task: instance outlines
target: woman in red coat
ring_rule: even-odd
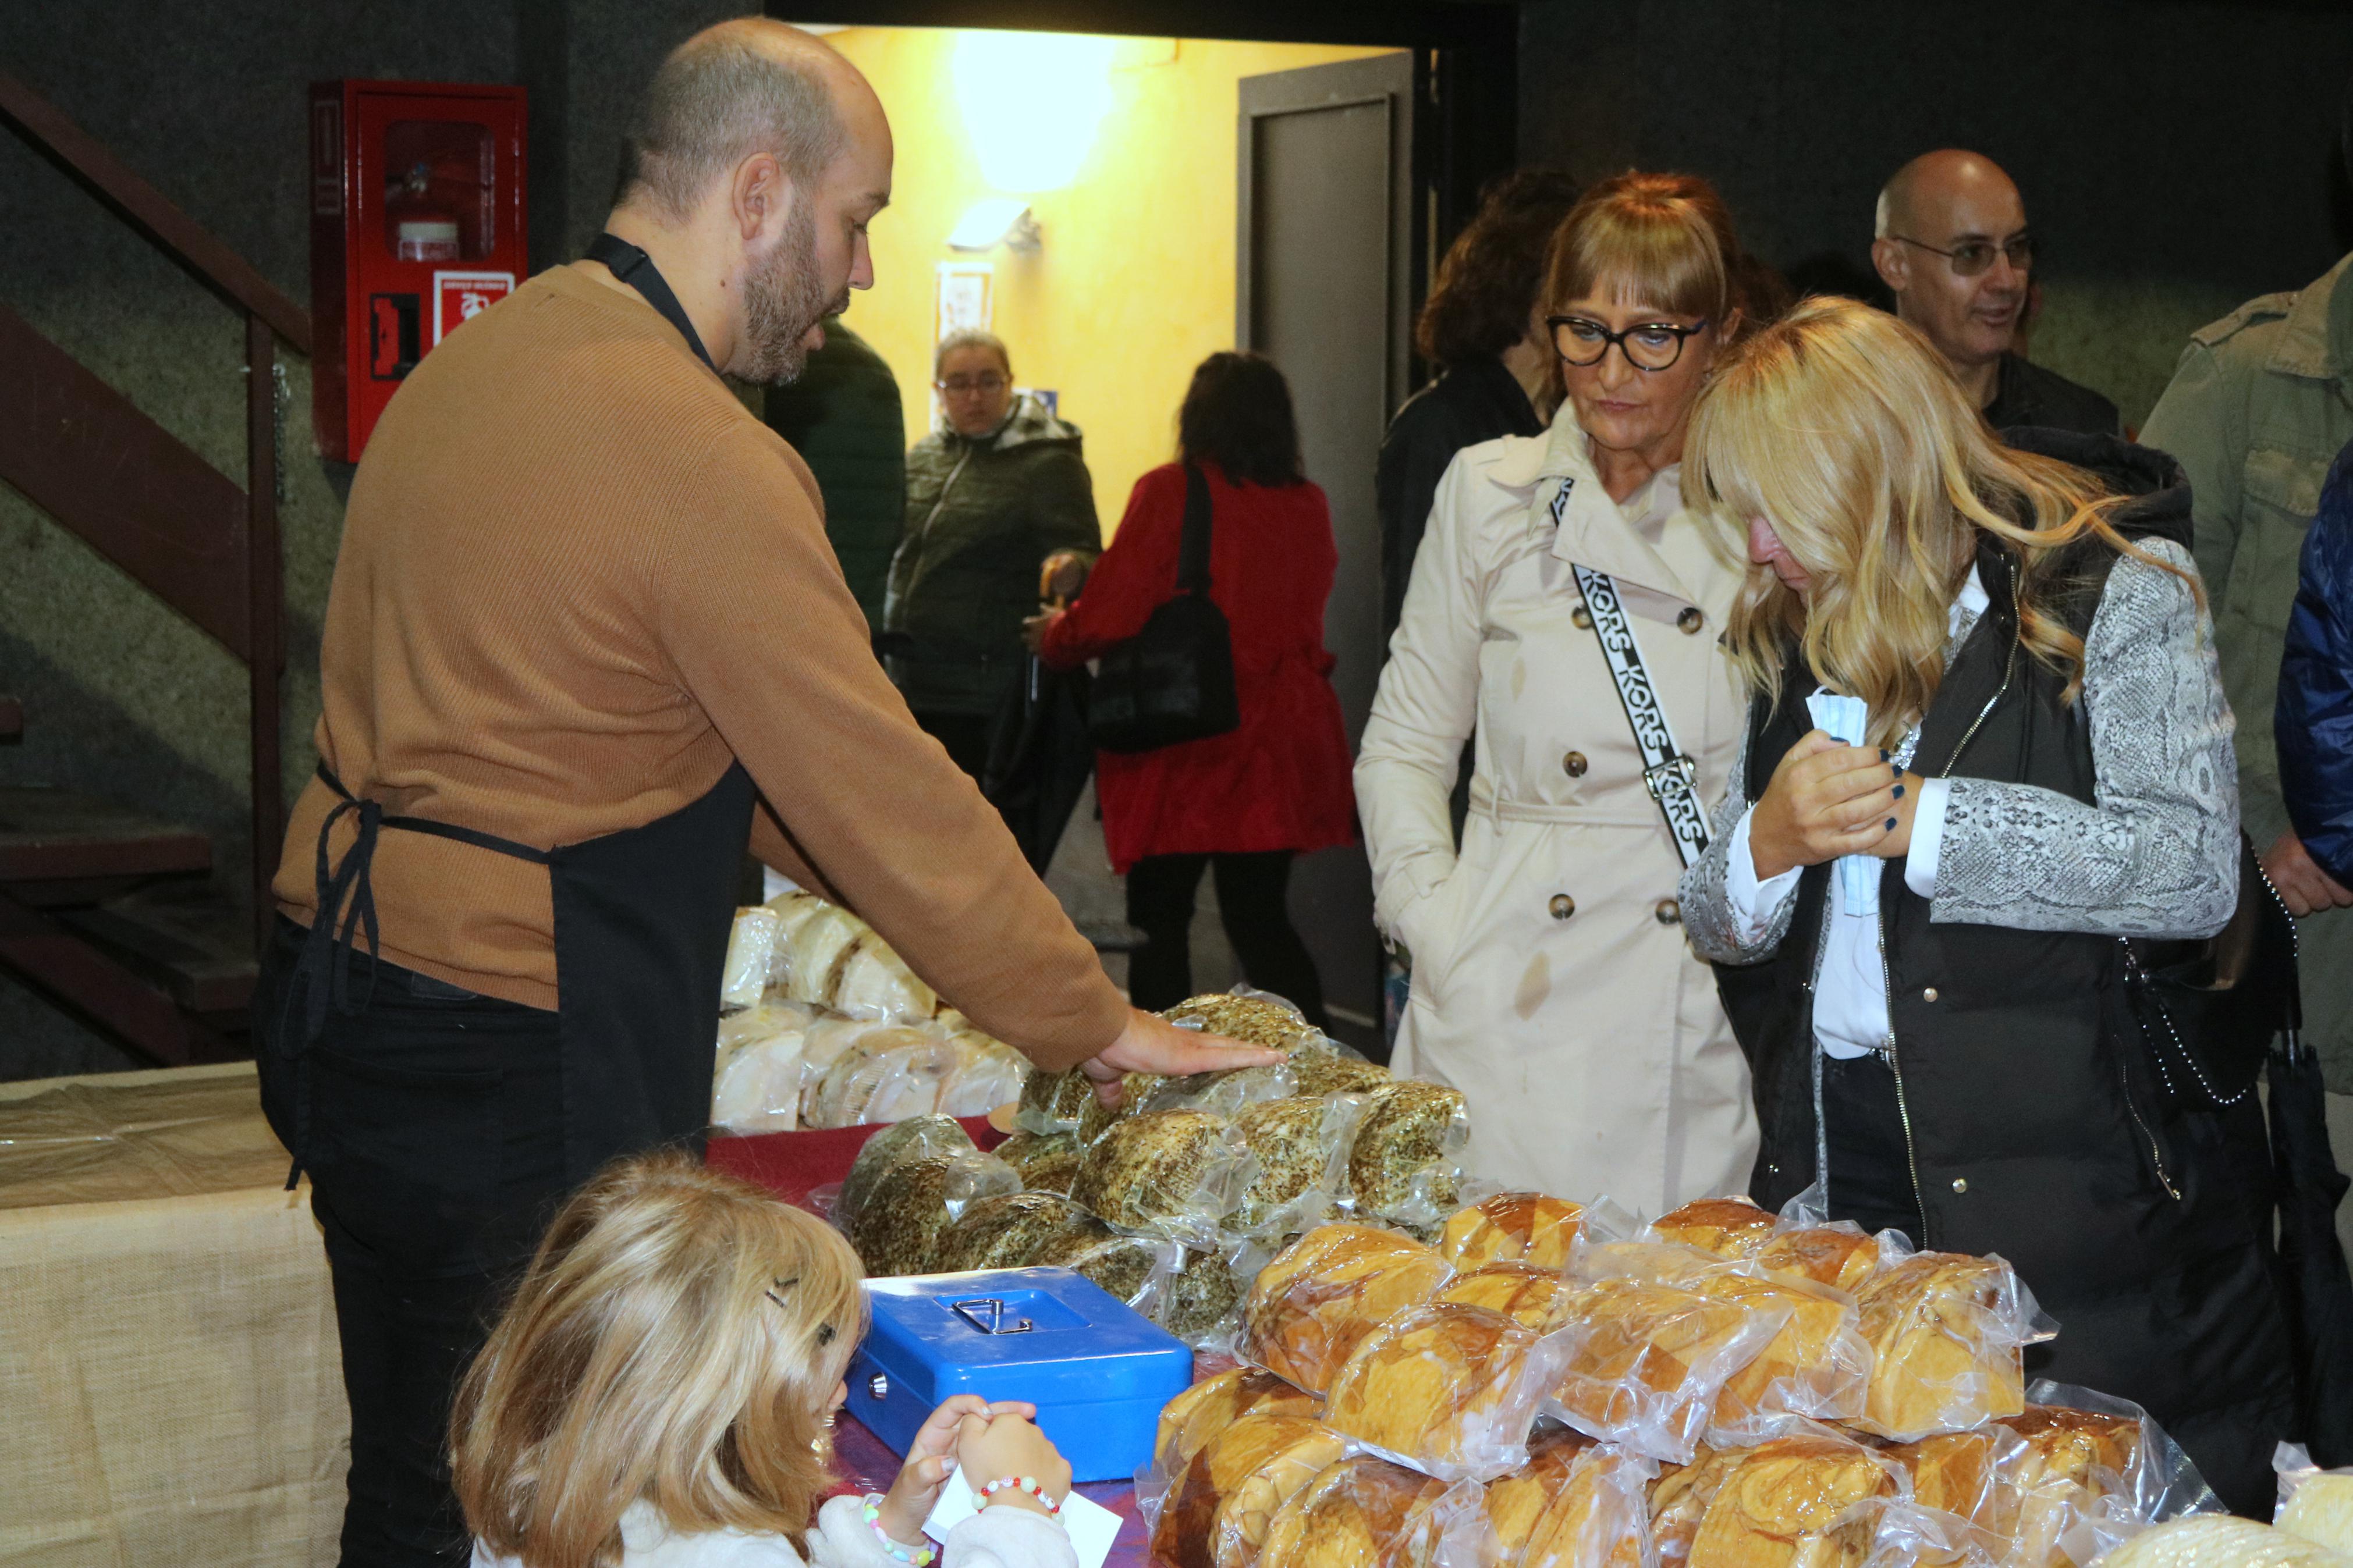
[[[1127,917],[1148,939],[1130,961],[1130,991],[1136,1006],[1159,1010],[1191,994],[1188,932],[1202,869],[1213,868],[1223,925],[1250,984],[1293,1000],[1319,1027],[1324,1024],[1320,981],[1287,912],[1290,862],[1299,854],[1356,840],[1348,749],[1322,630],[1337,558],[1324,493],[1303,478],[1291,395],[1280,371],[1261,356],[1220,352],[1198,368],[1179,415],[1180,461],[1149,471],[1136,482],[1121,525],[1074,605],[1031,621],[1029,634],[1048,665],[1069,668],[1137,634],[1153,610],[1174,595],[1189,463],[1203,469],[1212,503],[1211,597],[1229,621],[1240,722],[1233,732],[1143,753],[1099,753],[1097,777],[1109,856],[1126,879]]]

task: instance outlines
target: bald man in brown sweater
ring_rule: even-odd
[[[333,1277],[353,1433],[344,1563],[462,1563],[469,1549],[444,1469],[448,1399],[503,1279],[525,1258],[555,1200],[610,1158],[668,1142],[697,1143],[707,1118],[721,971],[743,849],[860,911],[954,1006],[1046,1068],[1184,1072],[1270,1059],[1131,1010],[971,783],[918,728],[870,653],[867,626],[825,539],[821,500],[807,467],[721,380],[789,381],[850,289],[871,286],[866,225],[889,199],[892,151],[883,110],[860,76],[826,45],[778,24],[745,19],[691,38],[657,73],[634,141],[635,170],[589,260],[545,272],[438,345],[390,404],[355,477],[324,630],[319,775],[294,807],[276,889],[283,918],[258,1002],[265,1108],[311,1181]]]

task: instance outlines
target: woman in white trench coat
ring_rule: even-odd
[[[1712,971],[1685,942],[1675,897],[1684,858],[1644,778],[1644,763],[1575,569],[1609,577],[1678,750],[1694,762],[1699,801],[1720,797],[1746,717],[1746,702],[1717,642],[1742,573],[1680,500],[1683,431],[1711,358],[1743,325],[1737,245],[1719,197],[1690,176],[1627,174],[1595,187],[1555,239],[1546,299],[1568,395],[1546,436],[1490,441],[1460,453],[1441,481],[1354,773],[1383,930],[1412,952],[1411,999],[1397,1041],[1397,1070],[1460,1087],[1469,1100],[1476,1174],[1586,1202],[1606,1194],[1652,1217],[1694,1197],[1743,1190],[1757,1144],[1746,1067],[1721,1008]],[[1476,731],[1472,808],[1458,857],[1447,808],[1461,743]]]

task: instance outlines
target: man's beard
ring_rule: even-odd
[[[739,373],[741,378],[757,384],[785,385],[798,378],[808,353],[802,341],[811,327],[848,308],[848,291],[830,300],[823,296],[816,253],[815,215],[808,203],[799,202],[769,255],[748,268],[744,279],[747,362]]]

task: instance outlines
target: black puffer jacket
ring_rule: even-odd
[[[2261,1110],[2253,1099],[2226,1114],[2168,1112],[2122,1011],[2113,937],[1930,921],[1930,903],[1906,888],[1901,858],[1883,871],[1882,916],[1898,1089],[1914,1153],[1923,1247],[2008,1258],[2063,1329],[2055,1342],[2029,1351],[2029,1371],[2139,1402],[2179,1440],[2232,1508],[2269,1514],[2272,1447],[2294,1422],[2290,1363],[2270,1243],[2271,1179]],[[1955,658],[1926,715],[1913,770],[2039,785],[2088,802],[2095,799],[2092,746],[2081,707],[2062,702],[2063,680],[2018,647],[2010,553],[1987,546],[1978,565],[1991,604]],[[1717,966],[1725,1005],[1751,1062],[1762,1140],[1752,1194],[1775,1208],[1814,1182],[1817,1147],[1811,980],[1831,868],[1828,862],[1803,872],[1787,939],[1760,964]],[[2089,467],[2137,501],[2116,518],[2126,534],[2189,542],[2189,490],[2169,458],[2113,439],[2025,431],[2011,442]],[[1793,668],[1778,710],[1752,708],[1746,795],[1757,800],[1787,749],[1811,726],[1802,702],[1814,682]],[[2070,617],[2079,634],[2087,628],[2114,554],[2094,544],[2084,549]]]

